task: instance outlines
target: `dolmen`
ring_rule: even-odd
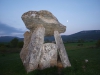
[[[60,66],[66,68],[66,67],[70,67],[71,65],[69,60],[68,57],[66,50],[63,43],[62,39],[60,35],[60,33],[64,33],[66,30],[66,26],[62,25],[52,13],[46,10],[42,10],[38,11],[29,11],[23,14],[22,17],[21,17],[27,29],[29,29],[29,31],[26,31],[24,34],[24,44],[22,49],[20,53],[20,57],[27,72],[30,72],[37,69],[42,69],[40,70],[47,68],[55,66],[59,67]],[[44,37],[47,36],[53,36],[54,34],[55,42],[56,43],[45,43],[44,41]]]

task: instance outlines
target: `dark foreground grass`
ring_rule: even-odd
[[[78,48],[77,49],[77,44],[72,45],[74,44],[72,44],[68,45],[70,44],[66,45],[68,44],[64,45],[68,47],[67,50],[67,54],[68,52],[69,59],[71,63],[72,67],[62,69],[60,75],[100,75],[100,48],[90,47],[90,43],[88,47],[86,46],[88,45],[83,45],[82,47]],[[0,75],[58,75],[58,71],[59,71],[57,67],[50,68],[42,70],[36,70],[31,72],[27,74],[19,56],[19,53],[15,53],[11,54],[6,54],[4,55],[0,54]],[[70,45],[71,47],[73,46],[75,47],[70,49]],[[88,61],[86,64],[85,60],[89,60]],[[91,46],[93,45],[92,43]]]

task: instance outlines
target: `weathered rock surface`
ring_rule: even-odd
[[[41,52],[42,46],[44,42],[44,40],[45,28],[42,26],[38,26],[40,27],[37,27],[34,31],[31,36],[30,42],[28,46],[28,53],[25,60],[24,59],[23,63],[27,71],[28,72],[32,71],[38,68],[38,66],[40,59]]]
[[[63,65],[63,67],[70,67],[71,65],[69,61],[68,56],[66,51],[61,37],[58,31],[54,31],[54,35],[57,47],[60,57],[61,61]]]
[[[41,24],[44,26],[45,30],[45,34],[46,36],[50,36],[53,35],[55,30],[56,30],[60,33],[62,33],[66,31],[66,26],[62,25],[57,19],[51,12],[44,10],[40,10],[42,11],[29,11],[25,13],[22,15],[22,19],[24,22],[26,26],[29,30],[33,32],[35,29],[36,28]]]
[[[25,60],[29,50],[28,51],[28,47],[31,37],[31,33],[27,31],[24,33],[24,44],[22,49],[20,53],[20,57],[22,61],[23,63],[24,61]]]
[[[47,68],[51,66],[57,66],[57,48],[56,44],[50,43],[46,43],[44,44],[43,44],[42,48],[40,61],[39,64],[39,68],[42,69]]]
[[[27,71],[28,72],[32,71],[36,69],[42,69],[47,68],[53,66],[57,66],[59,68],[68,67],[72,66],[71,65],[69,61],[68,56],[65,49],[63,42],[59,33],[62,33],[66,31],[66,26],[62,25],[57,19],[51,12],[44,10],[40,10],[42,11],[29,11],[27,12],[22,15],[22,19],[24,22],[26,26],[30,31],[29,33],[28,31],[24,33],[24,45],[20,53],[20,57]],[[54,35],[56,43],[57,44],[51,43],[45,43],[44,45],[44,36],[52,36],[50,35]]]

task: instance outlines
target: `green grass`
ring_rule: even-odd
[[[91,48],[95,47],[95,43],[97,42],[86,42],[82,43],[84,45],[80,46],[77,45],[81,43],[67,43],[65,44],[66,50],[75,50],[82,49]]]
[[[69,57],[70,62],[72,66],[68,68],[65,68],[61,70],[61,74],[59,75],[100,75],[100,48],[95,48],[95,42],[89,42],[87,43],[83,43],[83,46],[78,46],[77,44],[79,43],[71,43],[65,44],[65,45],[67,52],[67,53]],[[36,70],[31,72],[27,74],[26,70],[25,69],[19,56],[19,53],[12,53],[10,54],[3,54],[5,55],[0,54],[0,75],[57,75],[58,73],[58,68],[54,67],[53,68],[49,68],[42,70]],[[85,59],[89,60],[88,61],[86,64]]]

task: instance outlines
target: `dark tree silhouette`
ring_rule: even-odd
[[[24,47],[23,46],[23,41],[19,41],[17,46],[20,48]]]
[[[15,38],[11,40],[10,43],[11,47],[17,47],[18,41],[18,40],[19,39]]]
[[[99,39],[96,43],[96,47],[100,47],[100,41]]]

